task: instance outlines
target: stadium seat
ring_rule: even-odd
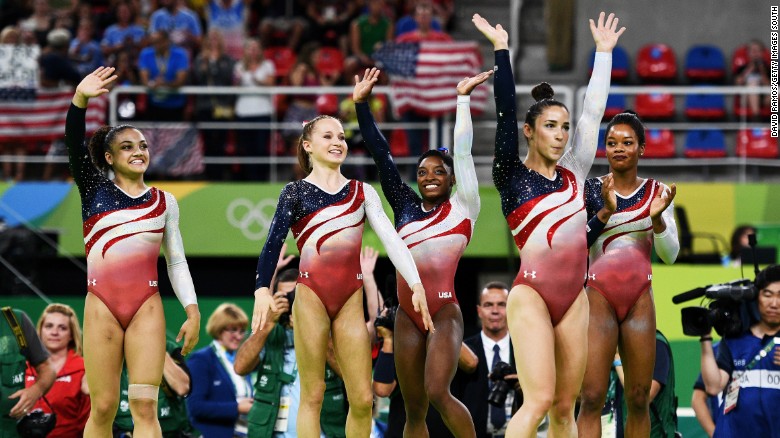
[[[270,47],[265,49],[263,53],[265,58],[270,60],[274,63],[275,69],[275,77],[286,77],[296,62],[297,57],[294,51],[288,47]]]
[[[608,120],[618,114],[622,112],[626,109],[626,99],[625,95],[621,94],[610,94],[607,99],[606,108],[604,112],[603,120]]]
[[[330,47],[323,47],[315,52],[313,59],[314,68],[321,74],[342,74],[344,67],[344,54],[338,48]]]
[[[671,47],[665,44],[649,44],[642,47],[638,53],[637,58],[637,75],[642,82],[649,83],[664,83],[675,82],[677,79],[677,65],[676,56]]]
[[[635,111],[644,119],[669,119],[675,117],[675,103],[674,98],[671,94],[665,93],[650,93],[648,94],[637,94],[635,101]]]
[[[741,118],[742,117],[756,117],[769,118],[771,115],[771,111],[769,106],[761,104],[759,114],[753,114],[748,106],[743,105],[741,96],[735,94],[734,101],[733,110],[735,117]]]
[[[743,45],[734,50],[732,57],[732,62],[731,64],[732,74],[736,74],[738,70],[742,68],[747,63],[749,59],[748,54],[748,49],[747,45]],[[769,50],[765,48],[763,55],[764,59],[767,64],[770,64],[770,54]]]
[[[606,157],[605,139],[606,133],[606,129],[602,127],[599,131],[599,133],[597,145],[596,157]]]
[[[771,138],[769,129],[761,128],[755,129],[743,129],[738,132],[737,139],[736,152],[737,156],[744,156],[752,158],[778,158],[778,143],[777,138]]]
[[[686,137],[684,155],[688,158],[709,158],[726,157],[726,152],[725,137],[722,130],[714,129],[699,129],[688,131]]]
[[[648,129],[646,132],[646,137],[644,157],[649,158],[672,158],[676,155],[674,135],[670,129]]]
[[[691,94],[686,97],[684,113],[687,118],[693,120],[721,120],[726,117],[725,104],[725,99],[723,95],[717,94]]]
[[[710,83],[717,83],[721,82],[725,79],[726,71],[726,67],[725,58],[722,51],[718,47],[710,45],[698,45],[690,48],[686,56],[685,65],[685,74],[689,81],[693,83],[699,83],[703,82]]]
[[[611,80],[614,82],[623,82],[627,81],[629,76],[630,62],[628,53],[622,46],[617,46],[613,49],[612,56],[612,63]],[[589,64],[589,77],[592,73],[595,58],[595,49],[590,53]]]

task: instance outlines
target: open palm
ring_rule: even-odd
[[[472,77],[467,77],[460,81],[457,85],[457,91],[459,95],[469,95],[477,86],[485,81],[493,74],[493,69],[485,72],[480,73]]]
[[[508,48],[508,33],[499,23],[494,27],[485,19],[478,14],[474,14],[472,20],[472,21],[480,32],[493,44],[496,50],[504,49]]]
[[[619,38],[622,35],[626,28],[622,27],[617,31],[617,27],[619,20],[614,13],[610,13],[605,22],[605,13],[601,11],[597,23],[592,19],[589,20],[590,27],[596,46],[596,50],[600,52],[611,52],[616,45]]]
[[[676,185],[671,183],[671,186],[666,188],[662,187],[657,193],[655,198],[652,200],[650,210],[650,215],[652,219],[658,218],[669,206],[672,202],[676,194]]]
[[[374,67],[370,69],[365,70],[362,80],[360,79],[359,75],[355,75],[355,86],[353,92],[353,102],[362,102],[368,99],[371,94],[373,87],[378,81],[380,70]]]
[[[118,78],[116,75],[112,75],[115,70],[113,67],[103,67],[101,66],[84,78],[77,87],[76,93],[87,99],[99,96],[110,91],[105,87]]]

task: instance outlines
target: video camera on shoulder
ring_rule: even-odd
[[[517,372],[515,368],[506,362],[501,361],[496,363],[488,377],[494,385],[489,393],[487,401],[491,404],[498,407],[504,407],[507,395],[512,386],[511,384],[517,379],[505,379],[509,375],[516,374]]]

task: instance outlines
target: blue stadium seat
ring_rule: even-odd
[[[710,45],[698,45],[690,48],[686,56],[685,65],[685,76],[692,82],[699,83],[703,82],[710,83],[720,83],[725,79],[726,71],[726,65],[724,53],[718,47]]]
[[[621,94],[609,94],[607,99],[606,106],[603,117],[603,120],[608,120],[618,114],[623,112],[626,108],[626,99],[625,95]]]
[[[618,83],[627,81],[630,71],[630,62],[628,52],[622,47],[618,45],[613,49],[612,56],[612,63],[611,80]],[[589,77],[592,73],[595,57],[595,49],[591,51],[589,59]]]
[[[719,94],[691,94],[686,97],[685,104],[685,115],[688,119],[695,120],[721,120],[726,117],[725,100],[724,96]]]
[[[688,158],[705,158],[726,157],[726,146],[724,134],[722,130],[714,129],[698,129],[689,131],[686,136],[684,156]]]
[[[597,146],[596,157],[606,157],[605,140],[606,133],[606,129],[602,127],[599,131]]]

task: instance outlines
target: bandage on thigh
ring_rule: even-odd
[[[129,384],[128,387],[128,400],[139,399],[146,399],[157,400],[158,398],[159,387],[155,385],[145,384]]]

